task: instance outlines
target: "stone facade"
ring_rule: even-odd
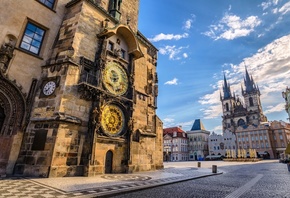
[[[4,144],[5,151],[0,157],[0,174],[15,174],[45,177],[82,176],[91,176],[104,173],[124,173],[159,169],[163,167],[162,156],[162,123],[156,114],[158,90],[158,82],[156,70],[157,62],[157,49],[137,30],[139,1],[131,0],[114,0],[110,1],[96,0],[57,0],[52,7],[37,1],[31,0],[29,8],[23,5],[20,13],[8,14],[9,10],[21,5],[11,1],[5,0],[0,3],[7,7],[7,11],[1,12],[1,19],[6,18],[3,31],[0,37],[7,54],[0,56],[1,71],[0,82],[7,84],[8,90],[0,88],[0,102],[6,99],[16,102],[9,104],[0,104],[0,145]],[[34,31],[44,31],[42,43],[37,54],[32,49],[38,38],[32,37],[33,42],[28,44],[30,48],[23,47],[33,28],[29,27],[30,22],[34,26],[39,27]],[[6,127],[13,117],[17,121],[15,125],[11,127],[12,131]],[[17,114],[7,112],[10,106],[14,107]]]
[[[236,132],[237,134],[237,141],[239,149],[256,149],[260,157],[267,158],[277,158],[281,157],[286,149],[287,145],[290,141],[290,125],[282,121],[269,121],[271,122],[262,123],[257,126],[249,126],[245,128],[239,126]]]
[[[188,143],[189,160],[202,160],[207,156],[209,155],[209,151],[208,140],[210,133],[210,132],[206,130],[203,124],[200,119],[196,119],[194,122],[192,127],[191,130],[186,132],[189,140]]]
[[[217,134],[213,132],[212,132],[209,137],[209,155],[211,156],[215,156],[220,155],[226,157],[226,150],[236,150],[236,138],[234,134],[228,130],[226,130],[222,133],[224,134]]]
[[[181,129],[181,127],[169,127],[171,128],[167,128],[163,129],[163,160],[166,161],[188,161],[188,140],[186,132]]]

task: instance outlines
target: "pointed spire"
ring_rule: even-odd
[[[245,91],[247,93],[254,92],[252,91],[257,91],[254,81],[251,75],[251,78],[247,70],[246,65],[245,67],[245,71],[246,75],[244,79]]]
[[[232,96],[230,88],[230,86],[227,81],[225,74],[224,72],[224,86],[223,84],[224,99],[227,99],[232,97]]]

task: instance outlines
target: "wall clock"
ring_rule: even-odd
[[[104,133],[110,136],[116,136],[120,135],[123,131],[125,126],[125,118],[124,114],[122,110],[119,106],[112,104],[108,104],[110,105],[106,105],[102,108],[101,117],[101,126],[103,130]]]
[[[128,88],[128,79],[127,74],[123,67],[117,63],[113,62],[109,62],[106,66],[103,72],[103,83],[105,88],[111,93],[118,96],[123,95],[127,92]]]
[[[56,88],[56,83],[53,81],[49,81],[44,85],[43,90],[42,89],[44,95],[48,96],[53,94]]]

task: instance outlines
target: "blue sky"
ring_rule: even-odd
[[[222,88],[223,76],[224,72],[231,86],[231,90],[241,97],[241,87],[245,72],[245,65],[259,87],[261,92],[261,99],[263,110],[269,121],[278,120],[287,121],[287,115],[284,109],[285,102],[281,94],[290,84],[290,2],[285,0],[180,0],[140,0],[139,21],[139,30],[159,49],[157,70],[159,82],[159,90],[157,114],[163,122],[164,128],[181,125],[185,131],[190,129],[195,119],[201,119],[207,130],[221,133],[222,109],[219,95]]]

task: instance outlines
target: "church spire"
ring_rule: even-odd
[[[257,89],[253,79],[251,75],[251,78],[248,72],[246,67],[245,66],[245,71],[246,75],[244,79],[245,91],[246,93],[250,93],[256,91],[257,91]]]
[[[224,99],[228,99],[232,97],[231,90],[230,91],[230,86],[227,81],[225,74],[224,75],[224,83],[223,87]]]

